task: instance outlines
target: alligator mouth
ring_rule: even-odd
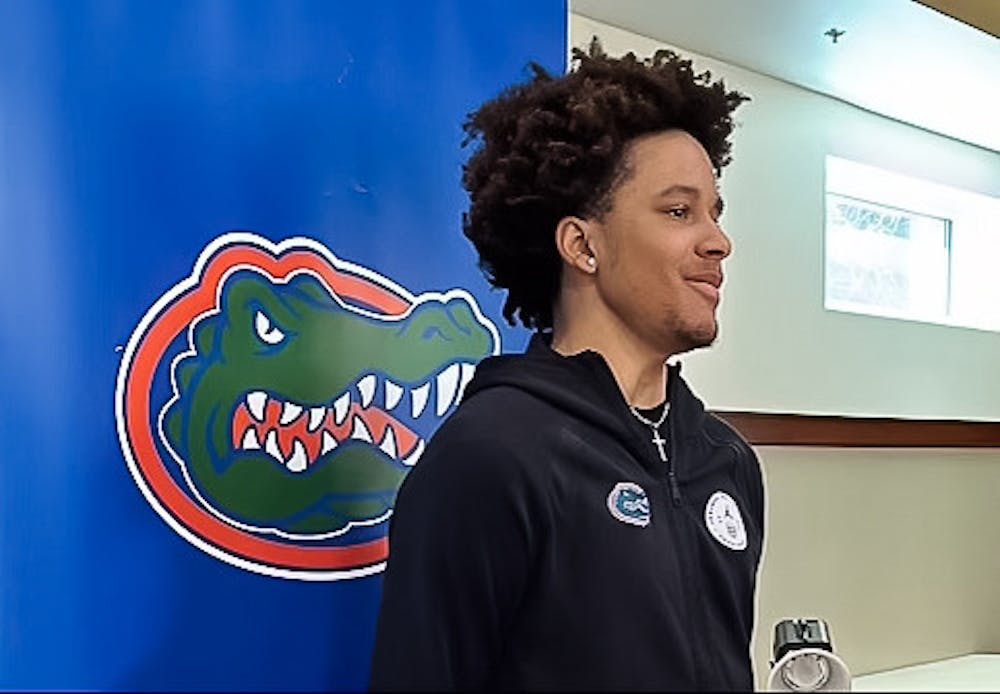
[[[259,390],[250,391],[236,408],[231,425],[232,444],[235,451],[262,451],[292,473],[305,472],[343,444],[358,440],[377,448],[388,458],[411,467],[417,463],[425,447],[424,439],[399,418],[415,421],[431,416],[440,419],[457,405],[475,367],[470,363],[452,363],[425,382],[414,387],[398,384],[381,375],[369,373],[331,401],[319,405],[299,403],[279,395]]]

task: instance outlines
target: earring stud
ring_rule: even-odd
[[[587,264],[592,268],[596,266],[596,258],[592,256],[591,256],[587,258]]]

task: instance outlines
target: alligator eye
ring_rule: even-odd
[[[281,342],[285,338],[285,334],[278,328],[272,324],[268,316],[263,312],[258,310],[255,315],[255,329],[258,336],[265,343],[271,345],[275,345]]]

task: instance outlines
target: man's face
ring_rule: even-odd
[[[593,249],[599,260],[595,277],[600,298],[634,336],[655,351],[674,354],[712,344],[717,333],[716,311],[722,279],[721,263],[731,252],[730,242],[717,223],[722,208],[710,159],[701,145],[685,131],[672,130],[637,138],[625,152],[628,173],[612,193],[610,209],[594,224]]]

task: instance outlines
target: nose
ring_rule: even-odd
[[[698,245],[697,252],[700,256],[721,261],[730,255],[732,251],[732,244],[730,239],[722,229],[718,222],[713,220],[709,223],[709,228],[704,237]]]

